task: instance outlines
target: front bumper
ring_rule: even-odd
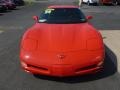
[[[65,57],[63,58],[58,57],[57,55],[59,55],[58,53],[50,52],[40,52],[30,53],[23,50],[21,50],[20,57],[21,64],[24,70],[31,73],[36,74],[52,76],[61,77],[74,76],[88,74],[95,73],[101,70],[103,66],[104,62],[104,51],[102,50],[90,51],[86,51],[70,52],[64,53]]]
[[[79,65],[58,65],[44,66],[45,65],[37,66],[28,64],[24,62],[21,62],[22,67],[25,71],[30,73],[43,75],[52,76],[61,77],[76,76],[80,75],[89,74],[95,73],[101,70],[103,66],[103,62],[96,63],[89,65],[87,65],[81,68],[80,67]]]

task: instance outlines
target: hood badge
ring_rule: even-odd
[[[60,54],[56,56],[60,59],[64,59],[66,56],[62,54]]]

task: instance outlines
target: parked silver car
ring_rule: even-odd
[[[89,5],[96,4],[96,5],[99,4],[99,0],[83,0],[83,3],[85,3]]]

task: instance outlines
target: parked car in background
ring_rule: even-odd
[[[14,3],[18,6],[24,5],[24,1],[22,0],[13,0]]]
[[[106,4],[110,5],[111,3],[111,5],[114,4],[113,0],[100,0],[100,3],[103,5],[108,5]]]
[[[120,0],[113,0],[113,4],[116,5],[120,5]]]
[[[84,3],[88,5],[94,5],[92,4],[97,5],[99,4],[99,0],[83,0],[83,4]]]
[[[120,5],[120,0],[100,0],[100,3],[104,5],[108,5],[106,4],[113,5]]]
[[[5,12],[8,8],[7,9],[7,4],[0,0],[0,12]]]
[[[3,2],[7,4],[8,9],[15,9],[16,7],[15,3],[11,0],[3,0]]]
[[[120,0],[117,0],[117,4],[120,5]]]
[[[120,4],[120,0],[83,0],[83,3],[86,3],[88,5],[115,5]]]

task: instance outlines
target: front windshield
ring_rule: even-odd
[[[56,8],[54,9],[47,9],[41,14],[39,19],[39,23],[64,23],[62,24],[67,23],[82,23],[86,22],[86,19],[83,13],[77,8]]]

